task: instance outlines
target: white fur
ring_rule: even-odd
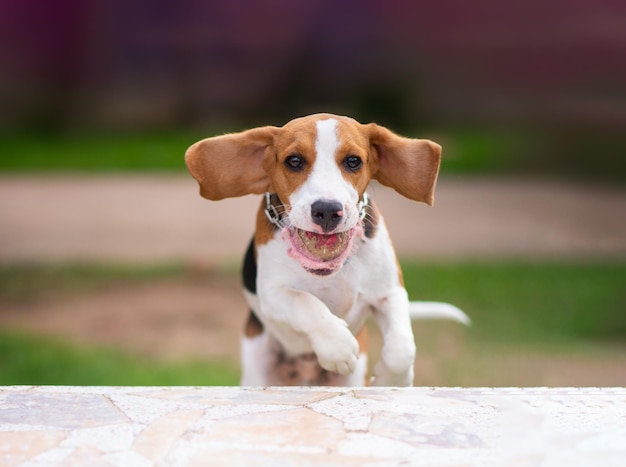
[[[242,372],[240,383],[243,386],[268,386],[268,368],[270,364],[270,353],[268,350],[268,334],[265,332],[253,337],[243,337],[241,340],[241,350]]]
[[[412,383],[415,348],[410,322],[409,303],[405,289],[401,286],[395,256],[382,216],[378,223],[377,235],[371,239],[364,239],[351,259],[338,273],[329,277],[319,277],[306,272],[297,261],[287,256],[287,244],[278,237],[259,247],[257,254],[258,266],[257,295],[246,293],[249,304],[263,323],[267,332],[275,337],[290,355],[315,352],[323,368],[344,375],[353,374],[350,379],[361,385],[364,380],[357,380],[364,373],[363,358],[359,358],[359,348],[353,333],[357,332],[373,312],[383,333],[384,346],[381,359],[376,366],[373,383],[379,385],[408,385]],[[263,364],[250,352],[244,366],[243,382],[253,380],[246,369]],[[259,386],[269,382],[261,379],[254,380]]]
[[[311,172],[304,184],[292,193],[289,200],[292,210],[289,217],[291,225],[304,230],[319,231],[320,227],[312,222],[311,215],[311,205],[317,200],[330,200],[337,201],[343,206],[344,212],[341,224],[335,231],[339,232],[349,230],[355,226],[358,220],[358,211],[355,206],[358,201],[358,194],[355,188],[344,179],[335,159],[335,154],[340,143],[337,134],[337,119],[325,119],[317,122],[317,135],[315,145],[315,162]]]
[[[277,337],[275,326],[270,326],[259,335],[252,337],[243,337],[241,344],[242,374],[241,385],[246,386],[265,386],[278,384],[272,377],[272,347],[271,336]],[[340,380],[342,384],[348,386],[361,386],[365,380],[367,373],[367,354],[359,353],[352,372]],[[283,339],[278,339],[288,354],[295,355],[311,352],[312,348],[305,342],[298,342],[292,333],[282,334]],[[248,291],[243,292],[250,307],[259,314],[260,304],[258,296]],[[266,318],[262,320],[266,326],[273,321]],[[334,304],[341,306],[341,304],[333,301],[333,297],[329,297]],[[339,298],[338,294],[334,297],[335,301]],[[288,345],[284,346],[286,341]]]
[[[412,320],[421,319],[449,319],[467,325],[471,324],[470,318],[461,310],[457,307],[448,303],[434,302],[427,302],[423,301],[417,302],[410,302],[409,310],[410,314]]]

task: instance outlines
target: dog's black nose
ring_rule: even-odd
[[[311,205],[311,215],[313,222],[321,227],[324,232],[329,232],[336,228],[340,222],[343,215],[343,208],[340,202],[328,200],[318,200]]]

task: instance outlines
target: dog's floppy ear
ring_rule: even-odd
[[[370,144],[378,160],[378,168],[373,174],[373,178],[377,180],[382,184],[392,188],[405,197],[432,205],[434,201],[434,193],[441,157],[441,146],[429,140],[400,137],[384,127],[374,124],[368,124]]]
[[[204,139],[194,144],[186,151],[185,162],[191,174],[200,184],[200,195],[211,200],[215,200],[252,194],[260,194],[266,191],[269,185],[269,178],[262,165],[265,151],[272,146],[277,127],[267,126],[248,130],[243,132]]]

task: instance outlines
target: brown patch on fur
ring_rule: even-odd
[[[316,118],[303,117],[299,119],[292,120],[282,127],[280,132],[275,137],[273,150],[267,152],[263,161],[263,168],[269,174],[270,184],[269,191],[277,194],[283,203],[287,204],[291,194],[305,182],[315,163],[315,143],[317,136]],[[292,155],[300,155],[306,162],[301,170],[292,170],[285,165],[285,161]]]
[[[337,137],[339,142],[339,146],[335,155],[336,162],[342,173],[344,179],[354,186],[360,197],[363,195],[374,173],[378,170],[378,163],[377,158],[371,157],[369,141],[362,125],[354,120],[346,117],[328,117],[337,120]],[[362,159],[363,164],[357,171],[352,171],[344,167],[343,162],[349,156],[357,156]]]
[[[280,385],[291,386],[329,385],[333,374],[322,368],[319,364],[315,354],[305,354],[297,356],[288,356],[282,351],[276,354],[275,371],[275,376]]]
[[[267,173],[263,167],[264,158],[268,148],[273,145],[274,135],[278,133],[280,129],[276,127],[266,126],[235,134],[231,134],[205,139],[194,144],[186,151],[185,160],[188,168],[193,177],[199,182],[201,195],[207,199],[215,200],[252,194],[260,194],[267,191],[270,181]]]
[[[369,346],[369,337],[368,333],[367,328],[366,326],[362,326],[362,327],[355,336],[359,345],[359,349],[360,353],[367,353]]]
[[[276,227],[270,223],[265,214],[265,207],[266,205],[265,198],[263,198],[258,209],[257,214],[256,226],[254,239],[256,248],[266,244],[276,235],[277,231]]]
[[[258,318],[254,312],[250,310],[247,322],[246,323],[244,333],[246,338],[252,338],[262,334],[264,329],[263,325]]]
[[[403,277],[403,273],[398,259],[397,256],[395,260],[397,266],[399,282],[402,287],[406,286],[405,285]]]
[[[359,345],[359,350],[360,354],[368,354],[369,346],[369,335],[368,331],[367,326],[363,326],[355,336]],[[368,373],[367,371],[363,383],[364,386],[369,386],[369,381],[370,379]]]

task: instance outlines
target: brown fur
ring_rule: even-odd
[[[302,119],[298,119],[287,123],[275,137],[273,148],[266,152],[263,167],[270,176],[270,184],[267,190],[272,193],[276,193],[288,209],[288,201],[292,193],[303,184],[314,166],[316,156],[315,152],[316,126]],[[295,172],[287,168],[284,163],[287,158],[295,154],[300,154],[305,160],[305,165],[303,169]]]
[[[369,336],[367,328],[364,325],[358,332],[355,337],[356,337],[358,344],[359,342],[359,347],[360,353],[367,353],[369,346]]]
[[[434,202],[434,192],[441,156],[441,146],[429,140],[403,138],[396,135],[386,128],[373,124],[368,125],[370,140],[373,150],[378,160],[379,168],[374,174],[374,178],[384,185],[392,188],[402,195],[412,200],[424,202],[431,206]]]
[[[254,242],[255,240],[255,247],[263,245],[267,243],[272,239],[276,232],[275,226],[270,223],[267,218],[265,214],[265,199],[263,199],[258,209],[257,214],[255,233]]]
[[[185,160],[188,168],[193,177],[199,182],[201,195],[207,199],[215,200],[252,194],[260,194],[266,192],[269,185],[268,173],[262,167],[263,156],[267,148],[272,147],[274,135],[280,130],[275,127],[261,127],[243,132],[205,139],[194,144],[186,151]]]
[[[319,114],[292,120],[281,128],[268,126],[202,140],[191,146],[186,153],[186,163],[192,175],[200,183],[201,196],[214,200],[251,194],[259,194],[269,191],[276,193],[286,203],[291,193],[304,182],[315,160],[316,121],[334,117],[338,122],[338,131],[341,145],[336,155],[338,164],[350,153],[361,157],[365,163],[363,168],[356,173],[344,172],[344,177],[352,183],[361,196],[372,178],[394,189],[407,198],[432,204],[434,200],[434,191],[442,148],[431,141],[401,137],[376,124],[363,125],[350,118],[326,114]],[[290,171],[283,163],[288,156],[296,153],[300,154],[308,161],[303,170],[298,172]]]
[[[251,309],[246,323],[244,333],[247,338],[252,338],[262,334],[264,328],[263,325],[255,314]]]

